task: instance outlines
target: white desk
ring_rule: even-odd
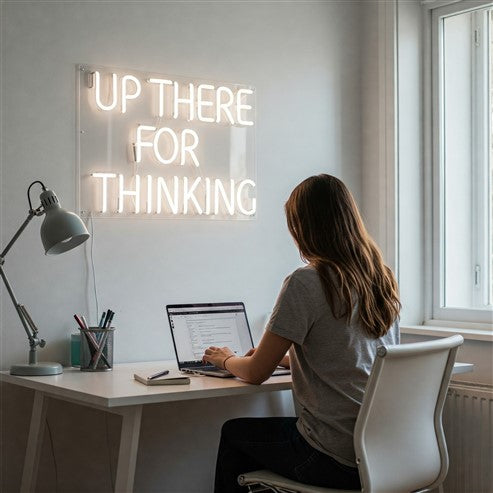
[[[151,373],[165,368],[176,369],[176,361],[119,364],[115,365],[113,371],[105,372],[83,372],[75,368],[64,368],[64,373],[56,376],[36,377],[23,377],[10,375],[6,372],[0,372],[0,381],[33,389],[35,394],[26,454],[21,485],[21,492],[33,492],[35,488],[45,420],[49,399],[54,398],[122,415],[123,419],[122,424],[115,487],[116,492],[132,491],[134,479],[141,422],[142,406],[148,404],[268,392],[292,389],[290,375],[273,377],[260,385],[250,385],[237,379],[191,376],[191,385],[163,386],[146,386],[134,380],[133,373]]]
[[[35,394],[26,454],[21,485],[21,492],[33,492],[35,487],[45,419],[50,398],[59,399],[121,415],[123,419],[120,435],[120,444],[115,486],[115,492],[130,492],[133,488],[143,405],[148,404],[237,395],[278,391],[291,389],[291,379],[290,375],[272,377],[261,385],[249,385],[237,379],[227,379],[191,376],[191,384],[176,386],[145,386],[132,379],[135,372],[151,372],[166,368],[177,368],[175,361],[117,364],[111,372],[82,372],[75,368],[65,368],[62,375],[43,377],[23,377],[10,375],[6,372],[0,372],[0,381],[33,389]],[[473,364],[455,363],[453,374],[473,371]]]

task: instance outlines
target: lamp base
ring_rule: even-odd
[[[61,374],[63,373],[63,367],[59,363],[53,362],[40,362],[32,364],[19,364],[13,365],[10,369],[10,375],[29,376],[47,376]]]

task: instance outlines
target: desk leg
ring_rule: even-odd
[[[120,409],[123,416],[117,469],[116,476],[115,493],[129,493],[133,491],[133,487],[135,472],[140,430],[142,410],[142,406],[138,405]]]
[[[39,461],[41,450],[45,422],[48,403],[48,398],[40,391],[35,391],[34,400],[31,419],[25,458],[23,471],[20,492],[25,493],[34,492],[36,483]]]

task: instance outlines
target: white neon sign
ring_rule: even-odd
[[[141,197],[146,197],[147,201],[145,213],[150,214],[154,212],[160,214],[165,210],[175,215],[179,213],[205,215],[217,214],[224,209],[231,217],[238,211],[245,215],[253,215],[256,210],[256,198],[251,199],[250,208],[246,203],[250,201],[246,188],[254,189],[256,185],[252,180],[246,179],[236,183],[231,178],[227,184],[221,179],[215,179],[198,177],[194,179],[174,176],[168,179],[162,176],[157,177],[149,175],[143,181],[138,173],[133,178],[133,183],[128,183],[122,174],[117,175],[109,173],[94,173],[92,177],[101,179],[98,186],[102,200],[102,211],[106,212],[108,208],[108,196],[112,179],[118,181],[117,213],[123,213],[125,209],[136,214],[140,214],[140,203]]]
[[[81,117],[81,212],[110,217],[124,216],[167,217],[250,218],[256,214],[257,206],[254,167],[253,137],[249,129],[255,125],[254,108],[254,91],[248,87],[151,74],[141,74],[136,71],[119,71],[99,68],[83,67],[81,71],[80,97]],[[92,140],[85,143],[89,132]]]
[[[139,80],[135,77],[131,75],[125,75],[122,79],[122,87],[121,91],[122,97],[122,107],[121,112],[126,114],[127,100],[137,99],[141,92],[141,85]],[[131,81],[134,85],[134,93],[129,93],[129,89],[128,82]]]

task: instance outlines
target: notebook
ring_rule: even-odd
[[[181,385],[190,383],[190,378],[180,373],[177,373],[175,370],[166,375],[157,378],[149,379],[149,377],[153,372],[147,374],[139,373],[134,374],[134,379],[145,385],[149,386],[164,385]]]
[[[243,302],[229,302],[225,303],[211,303],[167,305],[166,308],[176,357],[179,369],[185,373],[191,373],[224,378],[234,376],[226,370],[220,369],[209,363],[203,363],[202,359],[205,349],[211,346],[223,347],[228,346],[237,356],[242,356],[254,346]],[[279,368],[272,375],[289,374],[289,369]]]

